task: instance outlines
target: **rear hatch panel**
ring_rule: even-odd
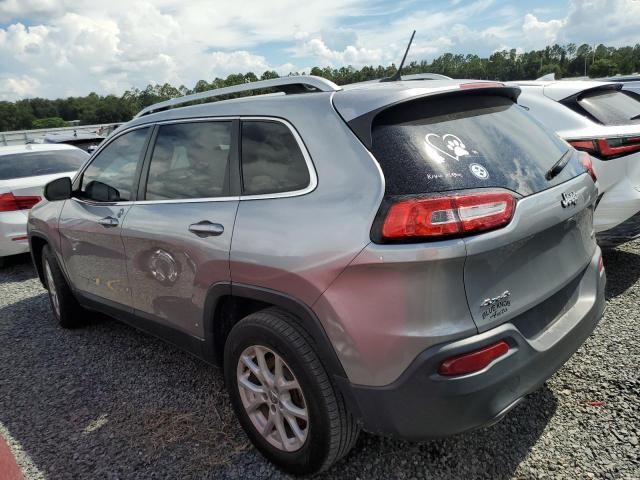
[[[507,226],[493,231],[463,237],[467,255],[464,266],[464,286],[469,309],[478,330],[484,331],[508,321],[540,304],[572,283],[592,260],[596,247],[593,228],[593,212],[597,190],[580,159],[580,155],[556,135],[535,120],[507,94],[499,94],[500,88],[478,88],[471,91],[449,92],[407,100],[359,117],[348,123],[359,137],[366,140],[368,127],[371,134],[371,151],[380,165],[386,181],[385,198],[378,218],[384,217],[384,206],[407,197],[438,195],[454,192],[497,188],[512,191],[517,200],[514,216]],[[549,171],[566,153],[569,161],[556,176],[548,176]],[[373,236],[373,241],[385,241]]]
[[[593,228],[593,208],[597,192],[592,180],[586,173],[572,180],[519,201],[512,222],[505,228],[465,239],[467,254],[464,270],[465,289],[471,313],[480,333],[514,318],[550,297],[574,280],[587,266],[593,257],[596,247]],[[575,192],[578,199],[576,205],[562,206],[563,194]]]

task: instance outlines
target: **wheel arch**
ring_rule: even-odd
[[[42,263],[42,252],[45,246],[50,244],[49,240],[45,236],[41,234],[30,234],[29,239],[30,249],[32,261],[38,275],[39,279],[43,286],[45,285],[44,275]]]
[[[205,336],[208,344],[211,349],[214,363],[222,365],[225,341],[233,325],[246,316],[256,311],[275,306],[291,314],[298,320],[300,325],[311,337],[317,352],[331,376],[346,379],[346,374],[329,339],[320,321],[310,307],[301,301],[287,294],[262,287],[233,283],[219,283],[214,285],[209,289],[205,304],[203,324],[205,328]]]

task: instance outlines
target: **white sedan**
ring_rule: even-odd
[[[29,209],[41,200],[44,185],[54,179],[66,176],[73,177],[77,171],[89,157],[86,152],[73,146],[60,144],[34,144],[32,145],[0,146],[0,266],[6,256],[29,252],[26,229]]]

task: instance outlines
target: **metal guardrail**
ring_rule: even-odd
[[[29,141],[44,137],[49,134],[70,133],[76,132],[97,133],[106,136],[122,123],[110,123],[108,124],[73,126],[56,128],[13,131],[0,132],[0,145],[4,146],[25,144]]]

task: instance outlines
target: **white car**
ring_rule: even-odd
[[[598,241],[603,246],[615,246],[640,236],[640,102],[637,95],[623,90],[621,83],[596,81],[535,81],[508,82],[521,87],[521,94],[517,102],[543,124],[552,129],[577,149],[587,152],[591,155],[599,186],[599,195],[594,218],[594,223]]]
[[[58,144],[35,144],[31,145],[0,146],[0,266],[7,256],[29,252],[26,229],[29,210],[41,200],[44,185],[54,179],[66,176],[72,177],[90,156],[86,152],[74,146]]]

